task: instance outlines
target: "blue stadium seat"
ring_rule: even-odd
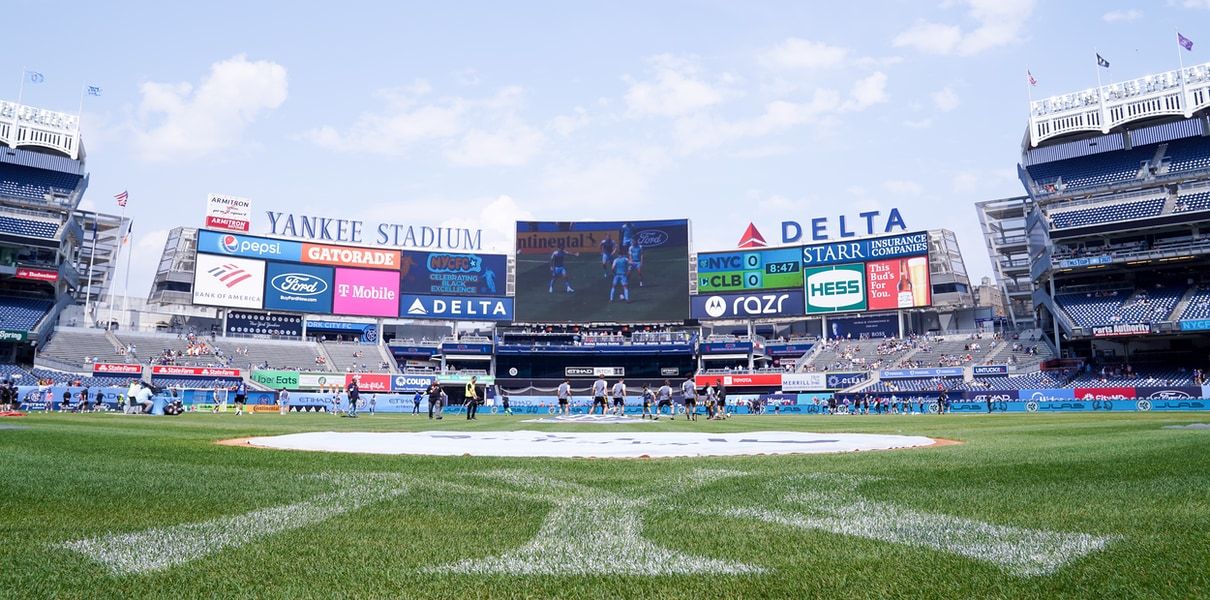
[[[1052,212],[1050,216],[1052,224],[1055,229],[1060,229],[1085,226],[1097,224],[1132,220],[1160,215],[1162,211],[1165,201],[1164,197],[1145,200],[1113,204],[1060,212]]]
[[[1176,212],[1190,212],[1195,211],[1210,210],[1210,191],[1204,191],[1195,193],[1179,195],[1176,202]]]
[[[14,297],[0,297],[0,329],[5,329],[21,331],[27,331],[34,327],[53,307],[53,301],[45,299],[38,299]]]
[[[1136,178],[1142,163],[1154,157],[1157,148],[1153,145],[1133,149],[1128,151],[1116,151],[1029,166],[1026,170],[1037,184],[1044,186],[1057,183],[1061,179],[1067,190],[1095,187],[1130,181]]]
[[[24,219],[0,215],[0,234],[4,234],[45,239],[53,239],[59,227],[58,223],[29,219]]]
[[[1169,165],[1167,173],[1172,174],[1206,169],[1210,169],[1210,138],[1201,137],[1197,137],[1175,140],[1169,143],[1166,151]]]
[[[1056,294],[1055,299],[1077,326],[1088,327],[1121,323],[1148,323],[1168,320],[1187,288],[1183,287],[1159,287],[1136,290],[1116,290],[1105,292]]]
[[[1183,319],[1210,319],[1210,288],[1202,287],[1192,295],[1180,318]]]
[[[69,194],[79,186],[82,177],[77,175],[4,163],[0,163],[0,197],[7,197],[25,200],[44,201],[47,193],[56,192],[62,194]]]

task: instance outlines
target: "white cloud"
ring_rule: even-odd
[[[876,72],[855,82],[850,95],[855,104],[847,108],[851,110],[860,110],[873,105],[887,102],[889,97],[886,91],[887,76],[881,72]]]
[[[637,116],[651,115],[673,117],[694,113],[721,103],[727,95],[726,89],[720,85],[702,79],[701,70],[693,59],[664,54],[649,59],[653,79],[640,81],[630,80],[630,85],[625,95],[625,101],[630,113]],[[729,77],[724,76],[723,81],[729,81]]]
[[[948,86],[931,95],[933,102],[937,109],[943,112],[948,112],[957,108],[962,103],[957,94],[952,88]]]
[[[1137,9],[1130,9],[1128,10],[1115,10],[1105,13],[1102,17],[1105,22],[1125,22],[1134,21],[1142,17],[1143,15],[1142,11]]]
[[[848,49],[823,43],[799,38],[788,38],[784,42],[762,52],[758,57],[758,61],[767,68],[778,70],[801,70],[835,68],[843,64],[848,54]]]
[[[1032,13],[1036,0],[963,0],[959,3],[968,7],[968,18],[974,22],[974,27],[966,30],[957,25],[919,20],[892,40],[894,47],[905,47],[932,54],[950,54],[971,55],[1019,41],[1026,22]]]
[[[908,120],[903,122],[903,126],[913,129],[926,129],[932,126],[933,122],[933,119],[928,117],[916,120]]]
[[[451,164],[462,166],[519,166],[527,163],[540,152],[546,140],[542,133],[526,124],[520,116],[525,94],[521,88],[514,86],[502,88],[491,96],[476,99],[459,97],[429,98],[433,89],[426,81],[418,81],[408,86],[380,91],[377,95],[386,106],[381,111],[361,113],[344,131],[328,124],[305,132],[299,136],[322,147],[344,151],[394,155],[406,155],[428,146],[435,146]]]
[[[1184,0],[1182,4],[1185,8],[1200,9],[1205,9],[1210,10],[1210,0]]]
[[[590,120],[586,110],[582,107],[576,107],[572,114],[568,115],[559,115],[552,119],[548,125],[548,127],[560,135],[566,137],[571,135],[580,129],[588,125]]]
[[[287,71],[282,65],[269,61],[250,61],[242,54],[213,64],[207,77],[196,86],[187,82],[173,83],[144,82],[140,87],[141,98],[135,130],[135,142],[140,157],[151,160],[164,160],[196,158],[241,145],[246,128],[264,114],[279,107],[288,96]]]
[[[907,196],[918,196],[923,193],[924,189],[920,184],[914,181],[906,180],[885,180],[882,185],[883,189],[888,192],[893,194]]]

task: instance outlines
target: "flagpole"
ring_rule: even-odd
[[[93,238],[87,277],[86,290],[85,317],[89,320],[96,321],[93,317],[89,315],[89,311],[91,297],[92,277],[94,268],[98,237],[97,222],[97,216],[94,212],[93,219]]]
[[[130,266],[133,250],[132,223],[127,228],[126,236],[128,241],[127,259],[126,270],[124,276],[124,299],[123,306],[124,318],[128,312],[129,302],[129,297],[128,292],[129,284]],[[125,207],[123,207],[122,215],[125,219]]]
[[[1176,35],[1179,70],[1178,75],[1181,87],[1181,101],[1183,114],[1187,118],[1192,116],[1187,95],[1185,76],[1183,61],[1183,56],[1182,52],[1184,49],[1180,43],[1181,35],[1178,28],[1174,27],[1174,31]]]
[[[1099,50],[1094,46],[1094,53],[1097,59],[1096,69],[1098,98],[1100,106],[1100,111],[1101,129],[1103,133],[1108,133],[1104,94],[1100,71],[1102,58],[1099,54]]]

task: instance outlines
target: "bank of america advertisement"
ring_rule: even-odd
[[[683,321],[689,314],[688,247],[688,220],[586,222],[518,222],[516,233],[516,273],[515,296],[518,322],[662,322]]]
[[[264,261],[198,253],[197,257],[193,291],[193,304],[226,307],[261,309],[263,301],[266,266]]]

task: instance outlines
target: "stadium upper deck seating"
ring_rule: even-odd
[[[1169,160],[1168,174],[1172,174],[1210,168],[1210,140],[1203,137],[1194,137],[1170,141],[1166,150],[1166,154]]]
[[[136,363],[135,357],[119,353],[112,342],[105,336],[105,331],[98,329],[66,328],[60,327],[52,338],[39,349],[39,354],[67,364],[78,366],[82,370],[91,370],[91,363]],[[86,364],[85,357],[90,358]]]
[[[22,331],[27,331],[34,327],[51,309],[54,304],[52,300],[4,296],[0,300],[0,329],[6,329]]]
[[[1210,210],[1210,190],[1197,192],[1178,195],[1175,212],[1188,212],[1206,210]]]
[[[1139,369],[1131,376],[1107,372],[1103,374],[1096,371],[1079,375],[1066,384],[1066,388],[1117,386],[1144,387],[1173,386],[1189,386],[1193,385],[1192,373],[1183,369],[1162,369]]]
[[[962,383],[962,377],[948,377],[942,378],[896,379],[879,381],[863,389],[858,393],[928,392],[936,392],[939,386],[943,386],[946,390],[951,390]]]
[[[1057,294],[1056,299],[1072,319],[1076,325],[1086,327],[1118,323],[1133,323],[1152,322],[1168,320],[1186,289],[1182,287],[1160,287],[1137,290],[1115,290],[1090,293],[1075,293]]]
[[[65,194],[72,192],[79,184],[81,177],[77,175],[10,164],[0,163],[0,197],[8,197],[25,200],[43,201],[46,194],[55,191]]]
[[[324,342],[323,347],[332,361],[331,367],[338,372],[365,371],[381,372],[382,358],[376,346],[364,344],[345,342]]]
[[[1104,223],[1137,219],[1159,215],[1162,211],[1165,203],[1165,198],[1154,198],[1146,200],[1118,203],[1060,212],[1050,212],[1051,223],[1055,229],[1071,228]]]
[[[51,221],[18,218],[0,214],[0,234],[5,234],[26,237],[31,237],[43,239],[53,239],[60,225]]]
[[[1210,318],[1210,287],[1201,287],[1191,297],[1182,314],[1180,315],[1180,319],[1205,319]]]
[[[209,337],[201,340],[211,349],[210,353],[197,356],[181,356],[172,363],[181,366],[224,366],[243,369],[259,368],[266,363],[272,368],[285,368],[312,371],[331,371],[331,365],[316,365],[315,359],[319,352],[314,342],[294,342],[220,337],[212,341]],[[134,345],[140,362],[146,364],[162,354],[167,349],[186,354],[190,344],[188,339],[180,338],[175,334],[119,332],[115,334],[122,343]],[[235,352],[238,347],[247,352]]]
[[[1126,151],[1116,151],[1029,166],[1027,170],[1036,183],[1043,186],[1056,183],[1061,179],[1067,190],[1101,186],[1128,181],[1136,178],[1144,162],[1150,160],[1155,155],[1155,146],[1147,146]]]

